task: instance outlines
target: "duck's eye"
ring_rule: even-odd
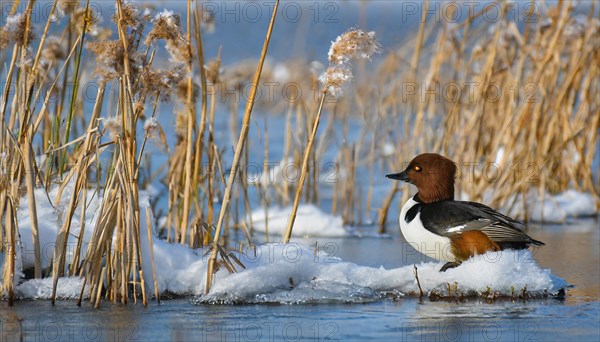
[[[416,172],[419,172],[423,169],[419,166],[415,166],[414,169]]]

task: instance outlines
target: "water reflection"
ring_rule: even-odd
[[[552,299],[521,301],[498,301],[490,304],[480,300],[461,302],[433,302],[426,300],[421,304],[415,298],[402,298],[365,304],[273,305],[217,306],[191,304],[188,299],[164,301],[160,306],[152,300],[146,309],[140,303],[124,305],[104,302],[98,310],[85,301],[80,308],[70,301],[59,302],[53,307],[49,301],[18,301],[14,307],[8,307],[6,302],[0,302],[0,341],[25,340],[201,340],[205,341],[220,340],[322,340],[327,337],[337,339],[418,340],[514,341],[527,339],[548,340],[574,339],[579,340],[595,340],[600,335],[599,250],[600,234],[596,221],[587,220],[564,226],[551,225],[543,226],[532,225],[530,233],[547,244],[535,252],[535,258],[542,266],[577,286],[568,290],[564,301]],[[422,261],[420,255],[402,247],[402,239],[398,234],[388,238],[357,238],[318,240],[321,247],[329,243],[337,247],[327,249],[344,260],[364,265],[394,268]],[[304,243],[312,243],[315,239],[305,239]]]

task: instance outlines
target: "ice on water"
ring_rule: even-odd
[[[415,295],[418,291],[413,264],[390,269],[358,265],[329,255],[322,251],[315,252],[314,247],[294,242],[289,244],[273,243],[248,247],[237,256],[245,268],[235,264],[237,272],[232,274],[223,266],[217,271],[211,293],[204,295],[208,259],[203,250],[194,250],[184,245],[168,243],[153,233],[154,256],[160,292],[194,296],[199,303],[295,303],[360,302],[379,300],[392,293],[398,296]],[[427,262],[416,264],[421,286],[425,294],[434,291],[445,293],[447,284],[457,284],[458,290],[465,295],[482,294],[488,291],[508,296],[525,288],[529,296],[539,296],[556,293],[569,284],[537,264],[529,251],[512,251],[508,250],[477,256],[456,268],[440,273],[441,262]],[[31,232],[26,199],[18,210],[21,245],[17,252],[16,291],[21,298],[49,298],[51,294],[51,278],[24,281],[21,277],[21,268],[34,266],[31,244]],[[48,266],[52,254],[55,238],[70,191],[69,187],[61,202],[52,206],[43,190],[36,192],[44,266]],[[340,219],[324,213],[314,206],[302,206],[294,230],[297,234],[317,236],[348,236]],[[154,293],[147,229],[140,229],[145,282],[149,293]],[[99,194],[88,191],[84,240],[89,240],[100,201]],[[75,277],[59,279],[58,297],[68,299],[77,298],[81,290],[82,279]],[[282,233],[287,221],[287,210],[274,208],[269,213],[269,230]],[[77,209],[69,242],[74,246],[82,218]],[[140,211],[144,213],[149,204],[147,193],[140,192]],[[260,227],[259,212],[255,212],[255,227]],[[146,215],[140,215],[142,228],[146,226]],[[51,192],[49,198],[56,194]],[[68,259],[73,255],[71,250]]]

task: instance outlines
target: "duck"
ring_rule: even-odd
[[[454,196],[454,187],[458,165],[448,158],[436,153],[424,153],[414,157],[403,172],[387,174],[386,178],[407,182],[417,187],[417,193],[408,200],[402,208],[399,217],[400,229],[406,241],[419,252],[434,259],[447,262],[441,267],[440,272],[456,267],[473,256],[483,254],[490,251],[501,251],[507,249],[526,249],[532,246],[544,246],[543,242],[534,239],[525,233],[526,225],[481,203],[466,201],[455,201]]]

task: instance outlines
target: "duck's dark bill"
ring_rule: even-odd
[[[386,177],[388,178],[396,180],[408,181],[408,178],[404,172],[399,172],[401,173],[387,174]]]

